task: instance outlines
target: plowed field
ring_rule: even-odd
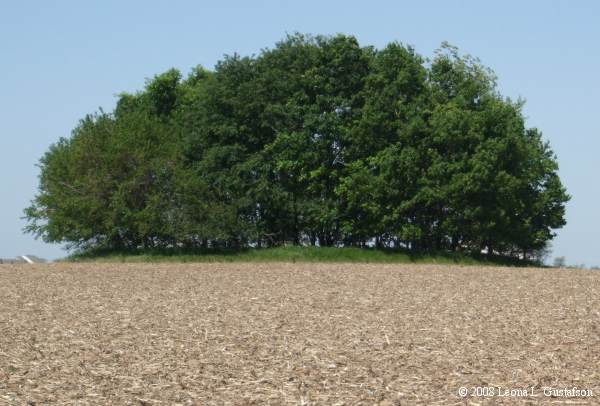
[[[320,264],[61,264],[39,265],[0,265],[0,404],[156,404],[209,405],[216,404],[423,405],[600,404],[600,275],[599,271],[416,265]],[[459,396],[461,386],[467,389],[466,397]],[[577,394],[572,387],[592,391]]]

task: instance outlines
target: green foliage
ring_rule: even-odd
[[[495,256],[491,258],[484,255],[467,255],[457,252],[420,253],[404,250],[346,247],[280,246],[280,247],[258,249],[254,248],[240,249],[163,249],[159,248],[138,250],[118,250],[96,249],[74,254],[63,260],[71,262],[191,262],[314,262],[357,263],[415,263],[489,266],[539,266],[539,262],[519,260],[511,257]]]
[[[356,247],[372,245],[421,252],[466,252],[534,259],[564,224],[565,204],[569,198],[558,176],[556,158],[538,130],[525,127],[521,103],[505,99],[497,92],[493,73],[472,57],[459,55],[457,49],[445,44],[429,62],[409,47],[393,42],[381,50],[360,46],[354,36],[313,37],[296,34],[253,57],[228,56],[218,63],[212,72],[197,66],[186,79],[174,68],[151,79],[141,93],[120,95],[114,112],[91,115],[82,120],[69,139],[60,139],[41,159],[40,191],[25,213],[29,223],[26,229],[50,242],[67,243],[79,249],[232,249],[281,246],[285,244]]]

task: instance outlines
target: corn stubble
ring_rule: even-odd
[[[272,263],[268,264],[79,264],[64,263],[32,266],[0,265],[0,404],[179,404],[183,405],[310,404],[419,405],[516,404],[519,398],[459,398],[457,388],[491,385],[509,389],[535,387],[537,396],[526,399],[528,404],[549,404],[558,400],[542,396],[543,386],[590,388],[600,397],[600,272],[573,270],[441,266],[429,265],[311,264]]]

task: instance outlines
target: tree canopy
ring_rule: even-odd
[[[150,79],[141,92],[120,95],[113,113],[101,111],[83,118],[68,138],[60,138],[42,158],[39,192],[24,213],[29,222],[26,230],[49,242],[68,243],[71,247],[123,249],[159,247],[265,247],[286,244],[397,247],[415,250],[460,250],[524,256],[543,248],[565,222],[565,204],[569,198],[559,178],[556,157],[538,129],[526,127],[521,103],[499,95],[494,74],[473,57],[459,55],[457,49],[446,44],[430,59],[422,58],[412,47],[394,42],[381,49],[362,47],[353,36],[315,37],[295,34],[252,57],[226,56],[212,71],[197,67],[185,79],[175,68]]]

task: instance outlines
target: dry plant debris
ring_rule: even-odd
[[[416,265],[324,264],[80,264],[62,263],[42,265],[0,265],[0,404],[31,405],[53,404],[212,405],[286,404],[307,405],[473,405],[530,404],[600,404],[600,271]],[[510,389],[535,387],[535,397],[459,397],[458,387],[491,386]],[[593,389],[592,398],[553,398],[542,395],[541,387]]]

